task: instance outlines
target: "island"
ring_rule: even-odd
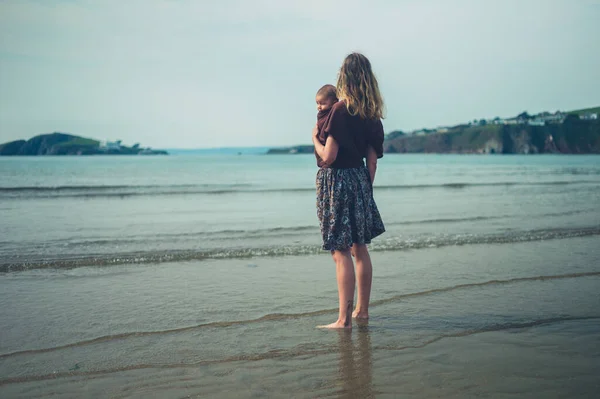
[[[141,147],[138,143],[130,147],[122,145],[120,140],[114,141],[101,141],[64,133],[54,132],[54,133],[38,135],[28,140],[19,140],[6,143],[0,145],[0,156],[32,156],[55,155],[168,155],[167,151]]]
[[[298,146],[288,147],[276,148],[272,148],[267,151],[267,154],[273,155],[274,154],[312,154],[314,151],[314,145],[300,145]]]
[[[600,107],[567,112],[544,112],[534,115],[524,112],[514,117],[508,118],[479,119],[453,126],[445,126],[429,129],[422,129],[410,132],[392,131],[385,136],[384,153],[443,153],[466,154],[536,154],[553,153],[576,154],[600,154]],[[313,153],[314,148],[311,144],[291,147],[269,149],[268,154],[300,154]]]

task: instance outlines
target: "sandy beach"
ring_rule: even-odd
[[[336,318],[337,295],[334,266],[329,254],[321,249],[315,204],[313,156],[190,156],[154,158],[20,158],[0,160],[0,398],[33,398],[334,397],[360,398],[377,397],[469,397],[590,398],[599,392],[600,304],[600,165],[595,157],[543,156],[537,157],[385,156],[373,191],[387,230],[371,244],[374,278],[369,322],[345,333],[316,329]]]
[[[331,284],[333,273],[328,256],[280,257],[176,263],[154,267],[127,265],[106,268],[29,271],[2,278],[2,317],[10,328],[3,329],[0,390],[3,397],[43,397],[56,393],[63,397],[270,397],[511,397],[590,397],[598,390],[600,306],[600,254],[597,236],[512,244],[479,245],[377,253],[373,257],[377,269],[371,321],[348,332],[324,331],[314,328],[334,316],[335,287]],[[37,292],[26,300],[7,301],[28,292]],[[586,260],[571,257],[573,253],[586,253]]]

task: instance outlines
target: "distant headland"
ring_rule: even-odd
[[[55,133],[38,135],[28,140],[20,140],[9,142],[4,144],[0,144],[0,156],[30,156],[53,155],[168,155],[166,151],[142,147],[138,144],[128,147],[121,144],[121,141],[101,141],[68,134],[55,132]]]
[[[567,112],[544,112],[534,115],[524,112],[512,118],[500,118],[475,120],[454,126],[444,126],[431,129],[423,129],[410,132],[393,131],[386,135],[384,143],[384,153],[444,153],[467,154],[531,154],[554,153],[577,154],[600,154],[600,107]],[[311,153],[315,150],[311,144],[291,147],[270,149],[267,154],[300,154]]]

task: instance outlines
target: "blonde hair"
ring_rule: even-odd
[[[379,119],[383,118],[384,105],[382,97],[380,93],[377,80],[372,71],[370,62],[365,56],[359,53],[352,53],[346,57],[339,71],[337,83],[337,94],[340,99],[346,100],[346,106],[350,115],[358,115],[362,118],[367,119]]]

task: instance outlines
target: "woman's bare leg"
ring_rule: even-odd
[[[354,299],[355,279],[354,265],[351,256],[350,249],[341,251],[332,251],[332,255],[336,265],[336,275],[338,287],[339,305],[339,313],[337,321],[328,325],[318,326],[320,328],[352,328],[352,312]]]
[[[368,312],[370,297],[372,282],[372,264],[367,246],[364,244],[358,244],[354,243],[352,249],[352,253],[355,257],[356,263],[357,295],[357,305],[351,317],[362,319],[368,319]]]

